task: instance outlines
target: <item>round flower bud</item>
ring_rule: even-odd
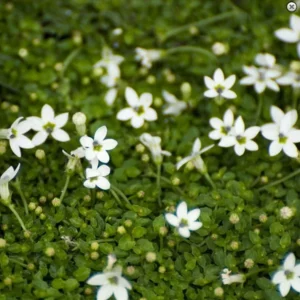
[[[92,251],[93,250],[95,251],[98,250],[99,246],[98,242],[94,241],[95,242],[92,242],[90,247]]]
[[[8,229],[8,225],[6,224],[2,224],[1,227],[2,230],[4,231]]]
[[[180,88],[182,93],[184,97],[185,98],[189,98],[191,94],[192,88],[190,84],[191,83],[185,82],[181,84]]]
[[[218,287],[216,288],[215,288],[214,292],[215,296],[219,297],[223,297],[224,293],[224,291],[222,287]]]
[[[268,183],[268,181],[269,181],[267,176],[261,176],[260,181],[260,182],[264,184]]]
[[[12,105],[10,108],[10,109],[12,113],[16,113],[19,112],[19,106],[15,105]]]
[[[81,112],[78,112],[73,115],[72,120],[76,127],[77,133],[81,136],[85,135],[86,131],[86,116],[85,114]]]
[[[40,220],[45,220],[46,219],[46,215],[43,213],[39,215]]]
[[[163,226],[164,227],[160,227],[159,230],[159,234],[162,236],[166,236],[168,232],[168,231],[167,227]]]
[[[218,236],[218,234],[213,233],[211,236],[212,240],[217,240]]]
[[[24,236],[27,240],[28,239],[31,237],[31,232],[27,230],[28,231],[24,231]]]
[[[245,260],[244,263],[245,268],[250,269],[254,266],[254,261],[251,259],[249,258]]]
[[[9,286],[12,285],[12,279],[9,277],[7,277],[3,279],[3,283],[5,286]]]
[[[266,214],[265,215],[264,213],[259,216],[259,220],[262,224],[263,223],[267,222],[268,218]]]
[[[140,143],[138,144],[137,144],[135,148],[138,153],[143,153],[145,150],[145,146]]]
[[[194,164],[190,161],[186,164],[186,167],[185,168],[190,171],[194,169],[195,168]]]
[[[151,85],[156,83],[156,77],[152,75],[149,75],[146,79],[147,83]]]
[[[36,203],[32,202],[31,201],[28,205],[29,210],[31,211],[35,210],[37,206]]]
[[[90,258],[93,260],[97,260],[99,257],[99,253],[95,251],[94,251],[90,253]]]
[[[102,234],[103,238],[108,238],[109,236],[110,235],[106,232],[103,232]]]
[[[150,158],[148,154],[143,154],[141,158],[143,162],[149,162]]]
[[[268,259],[267,262],[268,265],[271,266],[273,265],[274,261],[272,259]]]
[[[128,266],[126,269],[126,273],[129,275],[133,275],[135,272],[135,267],[133,266]]]
[[[63,63],[59,62],[54,65],[54,69],[59,72],[62,71],[64,66]]]
[[[240,220],[239,216],[237,215],[239,214],[233,213],[232,213],[229,218],[229,221],[233,224],[237,224]]]
[[[299,247],[300,245],[300,239],[296,239],[298,240],[296,242]]]
[[[27,269],[31,271],[33,271],[35,269],[35,265],[32,263],[30,263],[27,265]]]
[[[177,177],[175,177],[171,179],[172,185],[177,186],[180,184],[180,179]]]
[[[220,56],[227,53],[228,51],[228,47],[226,47],[226,45],[222,43],[218,42],[217,42],[212,45],[212,51],[215,55]]]
[[[40,44],[40,39],[36,38],[32,40],[32,44],[35,46],[41,45]]]
[[[112,34],[115,36],[118,36],[122,34],[123,33],[123,29],[121,28],[116,28],[112,30]]]
[[[60,85],[56,82],[54,82],[51,84],[51,88],[54,90],[56,90],[59,86]]]
[[[9,108],[10,106],[11,105],[7,102],[5,101],[1,103],[1,108],[4,110]]]
[[[24,48],[20,48],[22,49],[19,49],[18,53],[20,57],[24,58],[25,57],[28,55],[28,50]]]
[[[31,100],[34,101],[37,99],[37,94],[35,93],[30,93],[29,95]]]
[[[91,196],[90,195],[86,195],[83,197],[83,201],[86,202],[90,202],[91,200]]]
[[[2,155],[6,153],[6,146],[2,145],[0,145],[0,155]]]
[[[300,73],[300,62],[298,61],[292,61],[290,65],[290,68],[293,72]]]
[[[231,249],[233,250],[237,250],[239,247],[239,242],[235,241],[232,241],[230,244]]]
[[[47,198],[50,200],[52,200],[54,196],[54,194],[52,193],[48,193]]]
[[[259,228],[255,228],[254,231],[258,236],[260,233],[260,229]]]
[[[175,245],[176,244],[174,240],[169,240],[167,243],[170,248],[173,248]]]
[[[93,292],[92,288],[88,287],[86,289],[85,287],[84,294],[87,295],[91,295]]]
[[[161,107],[163,104],[163,102],[161,98],[160,97],[156,97],[155,96],[154,101],[153,103],[155,107]]]
[[[98,191],[96,194],[96,198],[98,199],[102,199],[104,197],[104,193],[102,191]]]
[[[35,210],[35,214],[38,215],[40,215],[41,214],[43,209],[42,208],[41,206],[37,206]]]
[[[41,196],[39,199],[39,202],[42,204],[46,203],[47,199],[45,196]]]
[[[143,198],[145,196],[145,192],[141,190],[142,191],[138,191],[137,194],[138,199],[139,198]]]
[[[147,252],[146,254],[146,258],[147,262],[148,262],[150,263],[155,261],[157,257],[156,254],[157,253],[151,252]]]
[[[286,220],[291,218],[293,215],[293,210],[287,206],[283,207],[280,210],[280,216],[282,219],[286,219]]]
[[[46,248],[45,252],[46,256],[51,257],[53,257],[55,254],[55,249],[53,247],[49,247],[47,248]]]
[[[6,245],[6,240],[2,238],[0,238],[0,248],[4,248]]]
[[[37,149],[35,153],[36,158],[40,160],[41,160],[45,159],[46,155],[45,156],[45,151],[42,149]]]
[[[166,272],[166,268],[164,266],[160,266],[158,270],[158,272],[162,274]]]
[[[117,231],[118,233],[122,235],[126,233],[126,230],[124,226],[118,226]]]
[[[93,71],[93,75],[96,77],[103,75],[104,70],[100,67],[96,68],[94,68]]]
[[[55,197],[52,201],[52,205],[55,207],[59,207],[61,204],[61,200],[60,199],[56,197],[56,199]]]
[[[195,35],[199,33],[199,31],[197,27],[193,25],[189,27],[189,31],[191,35]]]

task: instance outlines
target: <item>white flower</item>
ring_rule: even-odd
[[[140,141],[147,147],[148,147],[151,152],[153,159],[156,164],[161,164],[162,160],[162,155],[170,156],[171,154],[170,152],[162,150],[161,147],[161,138],[156,136],[151,136],[150,134],[146,133],[145,133],[140,136]]]
[[[276,79],[277,83],[281,85],[290,85],[295,89],[300,89],[300,74],[298,73],[293,71],[289,71],[284,75],[283,76]]]
[[[288,294],[291,287],[296,291],[300,293],[300,264],[296,264],[296,259],[294,254],[292,253],[291,253],[285,258],[282,269],[276,272],[273,277],[272,280],[273,284],[278,285],[279,285],[279,290],[282,297],[284,297]]]
[[[199,138],[197,138],[194,142],[191,154],[180,161],[178,162],[176,166],[177,170],[179,170],[182,166],[190,161],[191,161],[195,168],[201,172],[206,173],[206,167],[200,155],[205,152],[212,148],[215,145],[213,144],[208,146],[204,148],[200,151],[201,147],[201,142]]]
[[[105,138],[107,134],[107,126],[103,126],[98,129],[97,130],[95,134],[94,139],[90,137],[86,136],[86,135],[80,138],[80,142],[82,146],[85,150],[85,158],[90,161],[94,160],[96,157],[100,162],[107,163],[108,163],[110,158],[108,153],[107,150],[111,150],[115,148],[118,144],[116,140],[112,139],[105,139]]]
[[[282,28],[275,31],[275,36],[281,40],[288,43],[297,43],[297,48],[298,56],[300,56],[300,17],[296,15],[292,14],[290,18],[290,25],[291,29],[289,28]]]
[[[37,146],[45,142],[45,141],[50,134],[54,139],[62,142],[66,142],[70,140],[68,133],[61,129],[68,121],[68,113],[59,114],[56,117],[54,111],[50,105],[46,104],[42,107],[41,118],[37,117],[28,117],[27,120],[30,121],[32,129],[38,132],[34,136],[32,141],[35,146]]]
[[[215,55],[219,56],[227,53],[228,51],[228,46],[227,46],[223,43],[219,42],[215,42],[212,46],[212,51]]]
[[[223,98],[232,99],[237,97],[236,93],[230,90],[233,85],[234,85],[236,78],[235,74],[230,76],[226,79],[224,78],[224,74],[222,70],[219,68],[214,72],[213,79],[207,76],[204,77],[204,81],[206,86],[209,90],[204,92],[204,96],[208,97],[209,98],[221,97]]]
[[[148,121],[153,121],[157,119],[157,114],[154,109],[150,107],[152,103],[152,95],[149,93],[143,93],[139,98],[136,92],[131,88],[127,86],[125,93],[126,100],[130,107],[123,109],[117,113],[117,120],[126,121],[131,119],[131,125],[135,128],[139,128],[143,126],[145,120]]]
[[[227,136],[231,134],[233,129],[234,117],[233,112],[229,109],[228,108],[225,112],[222,120],[218,118],[214,117],[209,120],[210,125],[215,129],[209,133],[209,137],[214,140],[218,140],[224,138],[222,137]]]
[[[34,147],[34,145],[30,139],[23,134],[27,133],[31,128],[31,125],[29,121],[25,120],[21,121],[24,117],[18,117],[20,118],[16,119],[9,129],[4,129],[3,132],[5,132],[6,137],[9,141],[9,142],[11,149],[16,156],[21,157],[21,152],[20,148],[22,148],[29,149]]]
[[[4,172],[0,178],[0,198],[3,200],[9,200],[10,198],[10,194],[8,186],[9,181],[10,181],[15,177],[18,172],[20,168],[20,164],[18,164],[17,168],[14,170],[12,166],[11,166]]]
[[[235,122],[232,134],[231,136],[224,136],[221,140],[218,145],[221,147],[230,147],[234,146],[234,150],[237,155],[240,156],[244,154],[245,150],[253,151],[257,151],[258,149],[258,144],[251,140],[256,137],[260,130],[260,127],[256,126],[249,127],[249,128],[245,130],[245,125],[243,120],[241,116],[240,115]]]
[[[97,286],[101,286],[97,293],[97,300],[105,300],[109,299],[113,294],[117,300],[128,300],[128,293],[127,289],[131,290],[131,285],[122,275],[122,268],[118,266],[110,270],[102,272],[104,273],[97,274],[88,279],[87,284]]]
[[[84,157],[85,155],[85,150],[81,147],[80,147],[76,149],[69,154],[66,151],[62,150],[63,154],[69,158],[66,168],[68,171],[72,172],[74,171],[77,164],[79,163],[80,159]]]
[[[230,275],[231,273],[231,271],[226,268],[224,270],[223,268],[221,275],[222,281],[224,285],[229,285],[233,283],[243,283],[245,280],[245,276],[242,274],[238,274]]]
[[[84,186],[88,188],[93,188],[97,187],[104,190],[108,190],[110,187],[110,183],[107,178],[104,177],[110,175],[110,169],[109,167],[105,165],[101,165],[100,167],[96,169],[92,168],[87,168],[86,171],[86,175],[87,179],[84,183]]]
[[[255,63],[260,66],[263,67],[270,68],[270,69],[275,67],[276,59],[272,54],[266,53],[260,53],[256,55],[255,59]]]
[[[187,103],[183,101],[178,100],[175,96],[168,92],[164,90],[162,93],[162,94],[164,98],[167,103],[166,107],[163,112],[163,114],[168,115],[172,115],[177,116],[181,114],[183,110],[187,108]]]
[[[275,156],[283,150],[286,155],[296,158],[298,156],[298,152],[297,148],[294,143],[300,143],[300,130],[293,128],[298,118],[296,110],[292,110],[285,114],[282,110],[275,106],[271,106],[271,117],[274,123],[270,123],[266,124],[261,127],[262,135],[267,139],[272,141],[269,147],[269,152],[270,156]]]
[[[136,55],[135,59],[142,62],[140,63],[145,67],[149,69],[152,67],[152,62],[154,62],[158,60],[162,57],[162,50],[150,49],[149,50],[142,48],[139,47],[135,49],[136,53]]]
[[[198,230],[198,229],[202,227],[202,223],[197,221],[195,221],[199,218],[200,214],[200,209],[194,209],[189,212],[187,210],[187,206],[186,202],[181,202],[178,206],[176,211],[176,215],[175,215],[168,213],[164,216],[169,224],[173,226],[177,227],[178,231],[181,236],[186,238],[190,237],[190,231]]]

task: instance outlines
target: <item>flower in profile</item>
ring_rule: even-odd
[[[153,159],[156,164],[161,164],[162,162],[162,155],[170,156],[172,154],[169,152],[161,149],[161,138],[157,136],[151,136],[150,134],[146,133],[145,133],[140,136],[140,140],[151,152]]]
[[[296,264],[296,259],[295,254],[291,253],[289,254],[288,254],[283,263],[283,265],[281,269],[275,273],[272,279],[273,284],[278,285],[279,285],[279,290],[282,297],[285,297],[289,292],[291,287],[300,294],[300,264]]]
[[[24,117],[19,117],[19,118],[15,120],[9,129],[5,129],[1,130],[1,135],[9,140],[9,142],[11,149],[16,156],[21,157],[21,152],[20,148],[29,149],[33,148],[35,146],[34,145],[30,139],[23,134],[27,133],[31,128],[31,125],[29,121],[25,120],[21,121]]]
[[[71,173],[73,173],[74,172],[76,167],[80,165],[80,159],[84,157],[85,155],[85,150],[82,148],[84,147],[80,147],[74,150],[69,154],[66,151],[62,150],[63,154],[68,157],[68,162],[66,168],[67,171]]]
[[[245,280],[245,276],[242,274],[236,274],[230,275],[232,271],[226,268],[224,270],[223,268],[221,275],[222,281],[224,285],[229,285],[233,283],[243,283]]]
[[[224,74],[222,70],[219,68],[214,72],[213,79],[207,76],[204,77],[204,81],[206,86],[209,90],[205,91],[204,96],[210,98],[216,98],[216,97],[229,99],[233,99],[237,97],[236,93],[230,90],[234,84],[236,79],[236,75],[231,75],[226,79],[224,78]]]
[[[279,91],[279,87],[275,80],[275,79],[281,75],[281,72],[276,64],[276,60],[274,56],[270,54],[266,53],[267,54],[257,54],[255,58],[255,62],[261,67],[258,68],[254,66],[243,66],[243,70],[246,74],[246,76],[240,80],[240,84],[245,85],[254,85],[255,91],[259,94],[265,91],[266,87],[270,89],[277,92]]]
[[[122,269],[120,266],[112,267],[116,260],[111,254],[108,259],[108,265],[104,272],[99,274],[94,275],[88,279],[87,284],[97,286],[101,286],[97,293],[97,300],[104,300],[109,299],[113,295],[118,300],[128,300],[129,296],[127,290],[131,290],[132,286],[122,275]]]
[[[103,190],[108,190],[110,187],[110,183],[107,178],[104,178],[110,174],[110,169],[107,165],[102,165],[98,168],[87,168],[86,171],[86,178],[87,178],[84,183],[84,186],[88,188],[95,188],[97,187]]]
[[[275,31],[275,36],[281,40],[288,43],[297,43],[297,52],[299,57],[300,55],[300,17],[294,14],[293,13],[290,17],[290,27],[292,28],[282,28]]]
[[[187,108],[187,103],[183,101],[178,100],[174,95],[164,90],[162,93],[163,97],[167,103],[166,106],[163,111],[163,114],[168,115],[172,115],[177,116],[181,114],[183,110]]]
[[[14,171],[14,168],[11,166],[4,172],[0,178],[0,198],[5,201],[6,201],[10,200],[10,196],[11,196],[9,189],[8,184],[16,175],[18,172],[20,168],[20,164],[19,163],[17,167]]]
[[[127,86],[125,93],[126,100],[130,107],[120,110],[117,115],[117,119],[123,121],[131,120],[131,125],[135,128],[139,128],[143,126],[145,120],[148,121],[153,121],[157,119],[157,114],[154,109],[150,107],[152,103],[152,94],[148,93],[143,93],[139,98],[135,90]]]
[[[103,127],[98,128],[95,134],[94,139],[90,137],[86,136],[86,135],[80,138],[80,142],[82,146],[85,150],[85,158],[90,161],[91,161],[96,158],[101,162],[106,163],[108,163],[110,158],[108,153],[107,150],[111,150],[115,148],[118,144],[116,140],[112,139],[105,139],[105,138],[107,134],[107,127],[105,126],[101,126]]]
[[[146,49],[138,47],[138,48],[135,49],[136,55],[135,59],[138,61],[140,61],[142,65],[143,66],[148,69],[149,69],[152,67],[152,63],[158,60],[162,57],[163,52],[162,50],[152,49]]]
[[[49,135],[50,135],[55,139],[62,142],[66,142],[70,140],[70,138],[67,132],[61,129],[67,123],[68,119],[68,113],[63,113],[56,116],[54,111],[50,105],[46,104],[42,107],[41,118],[37,117],[28,117],[27,120],[31,123],[31,128],[38,132],[34,136],[32,141],[35,146],[37,146],[45,142]]]
[[[195,221],[199,218],[201,210],[199,209],[194,209],[188,212],[187,207],[187,203],[185,202],[181,202],[178,206],[176,210],[176,215],[169,213],[166,214],[165,217],[168,223],[173,226],[177,228],[178,231],[181,236],[186,238],[190,237],[190,231],[198,230],[198,229],[202,227],[202,223],[198,221]]]
[[[233,131],[234,117],[232,110],[228,109],[225,112],[222,120],[218,118],[214,117],[209,120],[209,122],[211,126],[214,130],[209,133],[209,137],[214,140],[218,140],[221,139],[226,136],[231,135]]]
[[[218,145],[221,147],[230,147],[234,146],[234,150],[237,155],[240,156],[244,154],[245,150],[252,151],[257,151],[258,149],[258,144],[251,140],[256,137],[260,130],[260,127],[256,126],[249,127],[249,128],[245,130],[245,125],[243,120],[241,116],[240,115],[235,122],[232,135],[228,136],[224,136],[221,140]]]
[[[300,130],[293,128],[297,121],[298,115],[295,109],[290,111],[285,114],[281,109],[275,106],[271,106],[271,117],[274,123],[269,123],[262,126],[261,129],[262,135],[267,139],[272,141],[269,147],[269,152],[270,156],[275,156],[283,150],[286,155],[295,158],[298,156],[298,150],[294,143],[300,143]]]
[[[214,145],[215,144],[210,145],[206,147],[201,150],[201,142],[199,138],[197,138],[194,142],[191,154],[188,156],[179,161],[176,166],[177,170],[178,170],[185,164],[191,161],[195,168],[201,172],[204,173],[208,172],[204,162],[201,157],[201,154],[211,149]]]

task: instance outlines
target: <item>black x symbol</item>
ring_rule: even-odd
[[[289,3],[289,9],[294,9],[295,8],[295,4],[291,3],[290,5]]]

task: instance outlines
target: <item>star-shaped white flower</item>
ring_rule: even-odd
[[[297,48],[298,56],[300,56],[300,17],[294,14],[290,16],[290,27],[292,28],[282,28],[275,31],[275,36],[281,40],[288,43],[297,43]]]
[[[84,186],[88,188],[96,188],[96,186],[101,189],[106,190],[110,189],[110,183],[107,178],[104,178],[110,174],[110,169],[109,167],[105,165],[101,165],[98,169],[92,168],[87,168],[86,171],[86,181],[84,182]]]
[[[194,142],[191,154],[188,156],[179,161],[176,166],[177,170],[179,170],[182,166],[190,161],[191,161],[195,168],[201,172],[206,173],[206,167],[201,157],[201,154],[209,150],[213,147],[214,147],[214,144],[210,145],[206,147],[201,150],[201,142],[199,138],[197,138]]]
[[[274,123],[269,123],[262,126],[261,129],[262,135],[267,139],[272,141],[269,147],[269,152],[270,156],[275,156],[283,150],[286,155],[296,158],[298,156],[298,152],[297,148],[294,143],[300,143],[300,130],[293,128],[297,120],[298,116],[296,110],[291,110],[285,114],[281,109],[275,106],[271,106],[271,117]]]
[[[245,85],[254,85],[255,91],[259,94],[265,91],[267,87],[272,90],[277,92],[279,91],[279,87],[275,80],[275,79],[281,75],[281,72],[276,64],[276,60],[274,56],[268,53],[264,54],[256,54],[255,61],[260,67],[258,68],[254,66],[243,66],[243,71],[248,75],[240,80],[240,84]]]
[[[14,171],[14,168],[11,166],[4,172],[0,178],[0,198],[4,200],[9,200],[10,198],[10,194],[8,184],[16,175],[18,172],[20,168],[20,164],[19,163],[17,167]]]
[[[143,93],[139,98],[135,91],[131,88],[127,86],[125,93],[126,100],[130,107],[120,110],[117,115],[117,119],[123,121],[131,120],[131,125],[135,128],[139,128],[143,126],[145,120],[148,121],[153,121],[157,119],[157,114],[154,109],[150,107],[152,103],[152,94],[148,93]]]
[[[188,212],[187,207],[187,203],[185,202],[181,202],[178,206],[176,211],[176,215],[168,213],[164,216],[169,224],[177,228],[179,233],[181,236],[186,238],[190,237],[190,231],[198,230],[198,229],[202,227],[202,223],[198,221],[195,221],[199,218],[201,210],[199,209],[194,209]]]
[[[103,273],[97,274],[88,279],[87,284],[97,286],[101,286],[97,293],[97,300],[105,300],[109,299],[113,294],[117,300],[128,300],[129,296],[127,290],[131,290],[131,285],[122,275],[122,268],[118,266],[110,270],[104,271]]]
[[[178,100],[174,95],[164,90],[162,93],[162,94],[164,98],[167,103],[166,106],[163,111],[163,114],[168,115],[172,115],[177,116],[181,114],[183,110],[187,108],[187,103],[183,101]]]
[[[227,136],[232,133],[234,121],[234,117],[233,112],[229,109],[228,108],[225,112],[222,120],[218,118],[214,117],[209,120],[209,122],[211,126],[214,130],[209,133],[209,137],[214,140],[218,140],[224,138],[222,137]]]
[[[142,66],[143,66],[148,69],[149,69],[152,67],[152,63],[158,60],[162,57],[162,52],[161,50],[153,49],[146,49],[138,47],[138,48],[135,49],[136,53],[136,57],[134,58],[138,61],[141,61]]]
[[[236,79],[236,75],[231,75],[226,79],[224,78],[224,74],[222,70],[219,68],[214,72],[213,79],[207,76],[204,77],[204,81],[206,86],[209,90],[204,92],[204,96],[211,98],[220,97],[228,99],[233,99],[237,97],[236,93],[230,90],[234,84]]]
[[[157,136],[151,136],[150,134],[146,133],[145,133],[140,136],[140,140],[151,152],[153,159],[156,164],[161,164],[162,160],[162,155],[169,156],[171,155],[171,153],[167,151],[161,149],[161,138]]]
[[[9,129],[4,129],[6,137],[9,141],[9,142],[11,149],[16,156],[21,157],[21,152],[20,148],[29,149],[34,147],[34,145],[30,139],[23,134],[27,133],[31,128],[31,125],[29,121],[25,120],[21,121],[24,117],[18,117],[20,118],[16,119]]]
[[[42,145],[50,134],[54,139],[62,142],[66,142],[70,140],[70,138],[67,132],[61,129],[67,123],[68,119],[68,113],[63,113],[56,116],[53,109],[50,105],[46,104],[42,107],[41,118],[37,117],[28,117],[27,119],[31,124],[31,128],[38,132],[34,136],[32,141],[35,146]]]
[[[288,294],[291,287],[300,294],[300,264],[296,264],[296,259],[294,254],[290,253],[285,259],[283,263],[282,269],[276,272],[273,277],[272,280],[273,284],[278,285],[279,285],[279,290],[282,297],[284,297]]]
[[[241,116],[236,119],[234,126],[233,132],[231,136],[226,136],[222,138],[218,145],[221,147],[230,147],[234,146],[234,150],[237,155],[240,156],[244,154],[245,150],[252,151],[256,151],[258,150],[258,146],[256,142],[252,141],[252,139],[256,137],[260,130],[260,127],[256,126],[249,127],[249,128],[245,130],[245,125],[243,120]]]
[[[107,134],[107,126],[103,126],[98,129],[97,130],[95,134],[94,139],[90,137],[86,136],[86,135],[80,138],[80,142],[82,146],[85,150],[85,158],[90,161],[91,161],[96,158],[101,162],[106,163],[108,163],[110,158],[108,153],[107,150],[111,150],[115,148],[118,144],[116,140],[112,139],[105,139],[105,138]]]

